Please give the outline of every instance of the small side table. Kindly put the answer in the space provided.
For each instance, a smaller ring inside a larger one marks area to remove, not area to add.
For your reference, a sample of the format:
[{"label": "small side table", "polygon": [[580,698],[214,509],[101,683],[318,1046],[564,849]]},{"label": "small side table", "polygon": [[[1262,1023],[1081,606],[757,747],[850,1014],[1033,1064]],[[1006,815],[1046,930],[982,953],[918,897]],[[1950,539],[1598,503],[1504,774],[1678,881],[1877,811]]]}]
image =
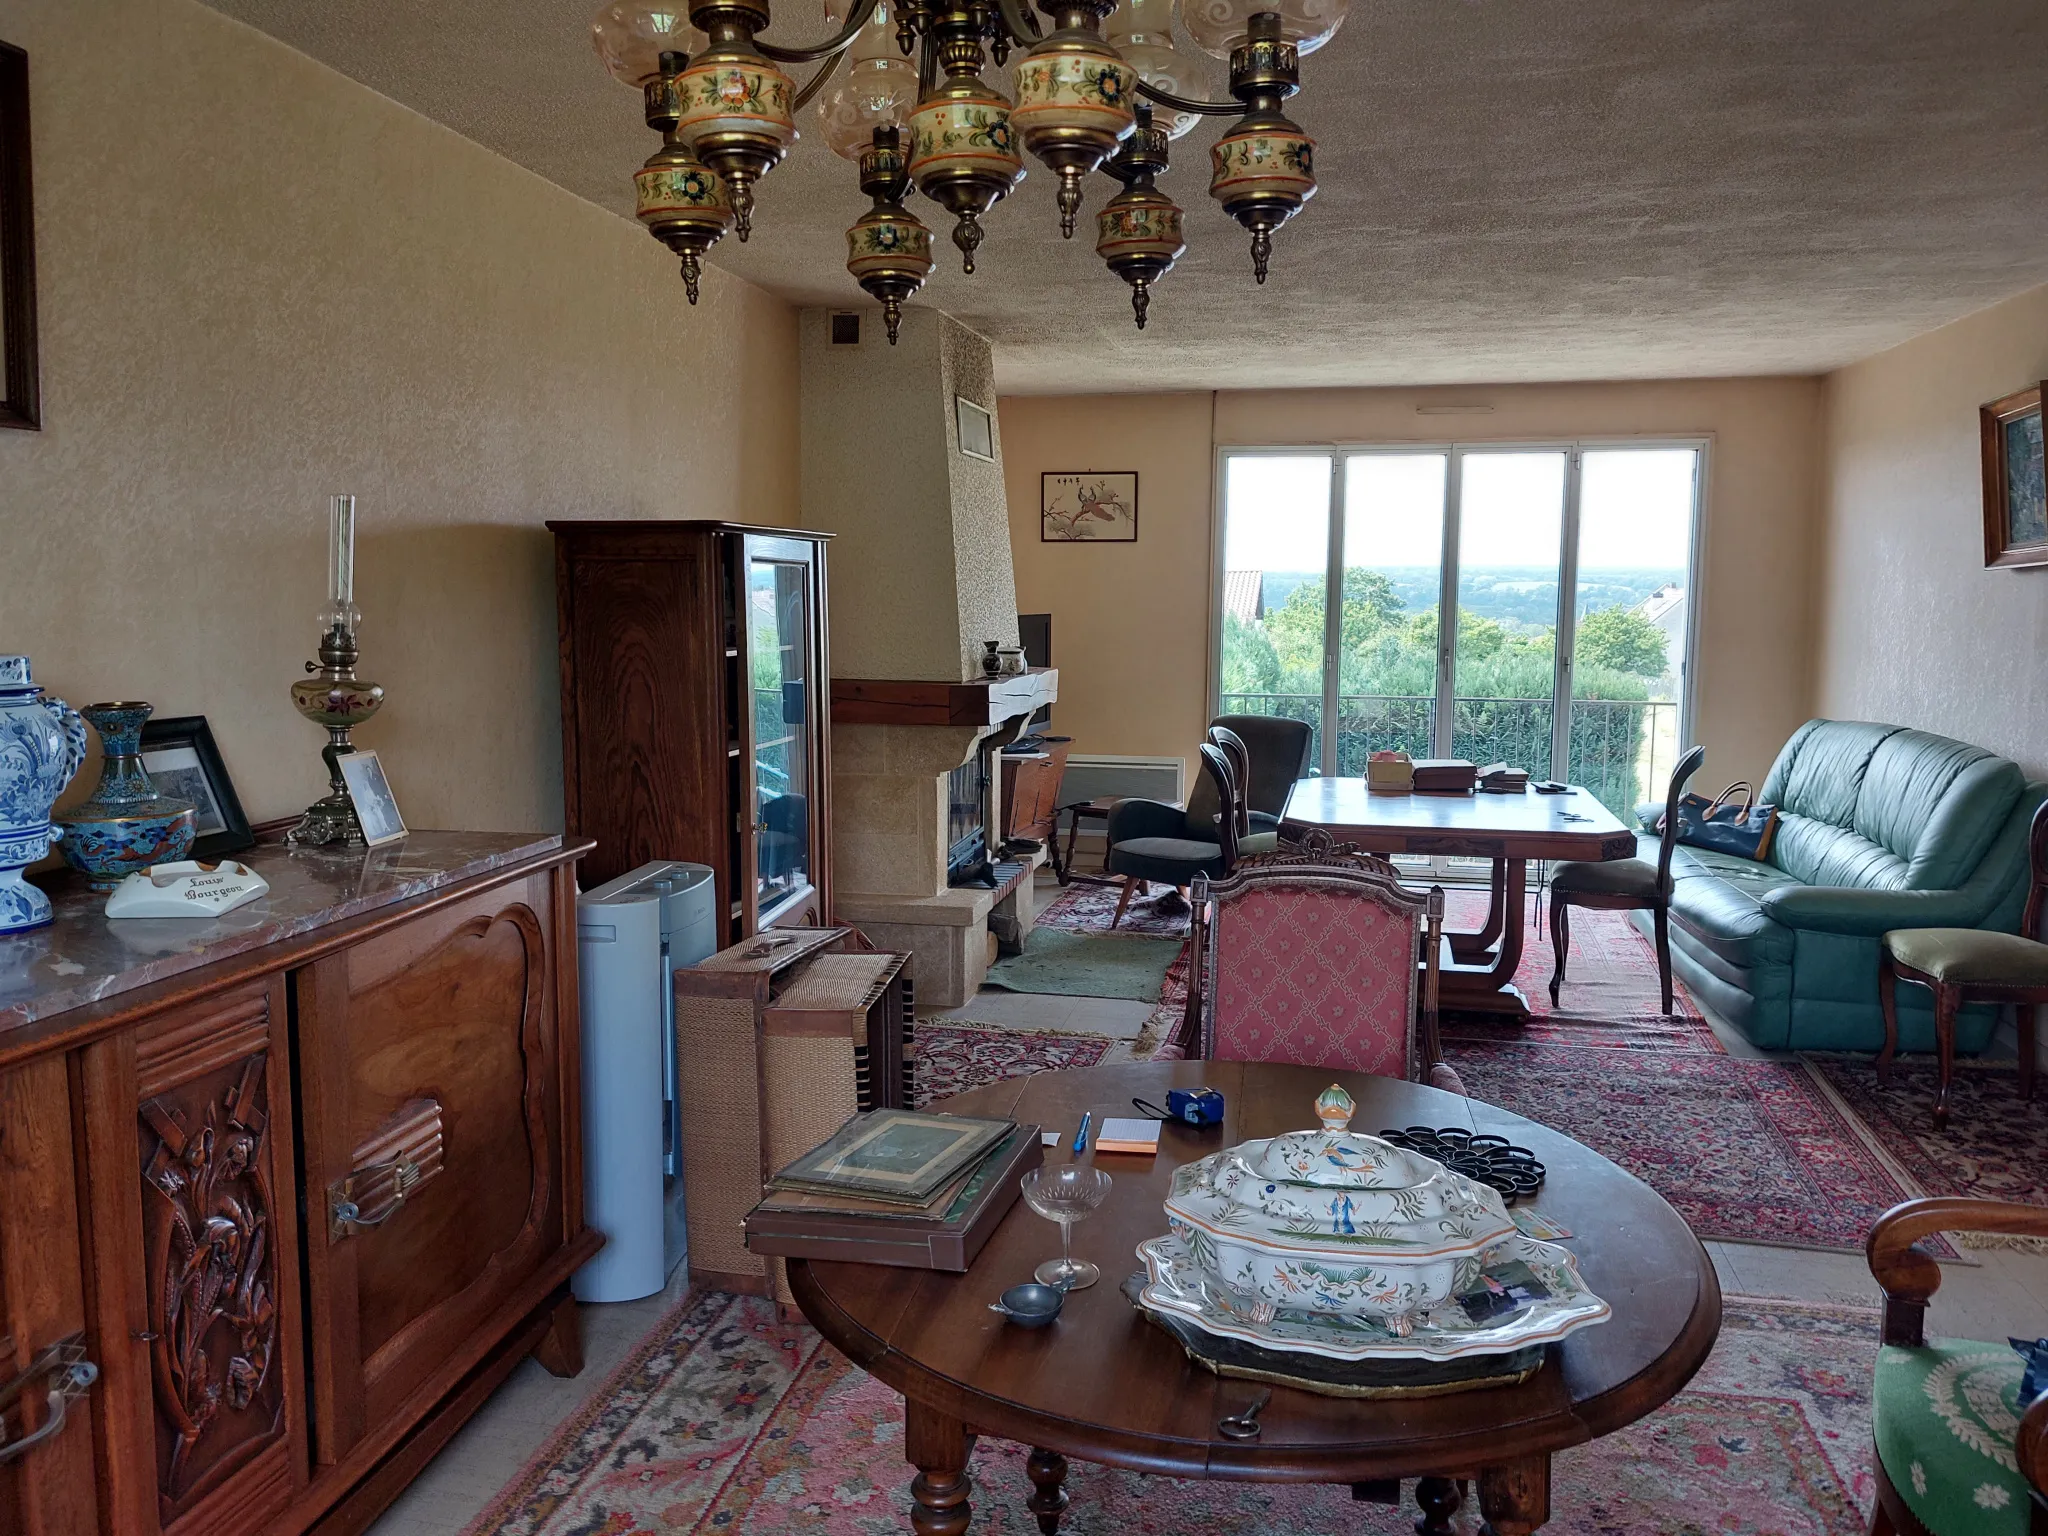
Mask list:
[{"label": "small side table", "polygon": [[[1054,816],[1055,828],[1049,849],[1053,856],[1055,874],[1062,887],[1076,881],[1086,884],[1113,884],[1117,882],[1100,875],[1081,875],[1073,869],[1074,852],[1080,824],[1083,820],[1100,821],[1106,826],[1111,809],[1117,802],[1118,797],[1097,797],[1085,801],[1071,802],[1055,809]],[[1064,858],[1059,857],[1057,821],[1062,812],[1070,816]]]}]

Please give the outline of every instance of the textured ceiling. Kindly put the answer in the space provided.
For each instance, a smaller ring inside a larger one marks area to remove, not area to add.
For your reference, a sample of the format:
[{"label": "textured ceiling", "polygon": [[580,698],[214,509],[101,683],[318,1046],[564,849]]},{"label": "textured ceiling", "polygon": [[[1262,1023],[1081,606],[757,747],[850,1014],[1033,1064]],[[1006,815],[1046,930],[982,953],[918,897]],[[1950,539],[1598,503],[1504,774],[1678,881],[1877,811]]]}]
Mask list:
[{"label": "textured ceiling", "polygon": [[[1100,265],[1086,234],[1061,242],[1043,167],[990,216],[976,277],[963,277],[942,241],[941,269],[921,296],[993,338],[1006,392],[1480,382],[1822,372],[2048,280],[2048,3],[2038,0],[1358,0],[1343,32],[1306,62],[1293,115],[1319,139],[1320,195],[1277,237],[1272,280],[1253,286],[1245,235],[1206,197],[1208,123],[1178,143],[1165,186],[1188,210],[1189,253],[1156,290],[1147,332],[1132,327],[1126,288]],[[653,147],[635,93],[605,77],[586,41],[588,0],[210,0],[215,5],[580,195],[630,216],[630,173]],[[866,203],[814,130],[761,186],[753,242],[723,241],[710,259],[800,303],[866,302],[843,271],[843,231]],[[770,35],[801,42],[823,28],[790,26],[804,4]],[[1099,176],[1088,187],[1090,210],[1116,188]],[[914,202],[936,230],[945,215]]]}]

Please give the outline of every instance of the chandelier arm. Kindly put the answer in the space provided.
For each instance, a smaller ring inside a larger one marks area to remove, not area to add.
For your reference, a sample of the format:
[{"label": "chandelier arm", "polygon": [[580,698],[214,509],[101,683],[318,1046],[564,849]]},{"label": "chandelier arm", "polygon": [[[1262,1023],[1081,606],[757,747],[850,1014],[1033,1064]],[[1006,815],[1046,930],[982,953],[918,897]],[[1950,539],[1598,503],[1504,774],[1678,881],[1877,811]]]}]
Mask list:
[{"label": "chandelier arm", "polygon": [[753,47],[766,57],[781,63],[810,63],[844,51],[870,19],[878,0],[857,0],[841,31],[825,42],[807,47],[784,47],[757,37],[751,40]]},{"label": "chandelier arm", "polygon": [[1023,0],[997,0],[1000,16],[1005,27],[1021,46],[1027,46],[1042,39],[1045,33]]},{"label": "chandelier arm", "polygon": [[919,94],[920,100],[933,89],[939,74],[939,58],[937,40],[934,34],[928,31],[922,37],[919,64]]},{"label": "chandelier arm", "polygon": [[1209,116],[1238,116],[1246,111],[1244,104],[1236,101],[1225,103],[1207,101],[1184,97],[1140,79],[1137,85],[1137,92],[1147,99],[1180,111]]},{"label": "chandelier arm", "polygon": [[808,104],[835,73],[847,55],[843,50],[829,56],[816,73],[796,94],[792,111],[800,110]]}]

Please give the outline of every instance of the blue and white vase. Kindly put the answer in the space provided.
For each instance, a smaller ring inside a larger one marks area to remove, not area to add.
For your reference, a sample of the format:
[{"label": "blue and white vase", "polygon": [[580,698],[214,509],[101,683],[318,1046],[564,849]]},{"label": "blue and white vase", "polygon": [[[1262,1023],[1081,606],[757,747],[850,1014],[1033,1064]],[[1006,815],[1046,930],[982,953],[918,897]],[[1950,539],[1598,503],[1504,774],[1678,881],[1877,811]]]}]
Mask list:
[{"label": "blue and white vase", "polygon": [[86,752],[86,733],[80,714],[60,699],[45,696],[32,682],[28,656],[0,656],[0,933],[39,927],[53,920],[49,897],[23,879],[23,869],[44,857],[52,837],[50,811],[56,799],[77,772]]},{"label": "blue and white vase", "polygon": [[129,874],[186,857],[196,836],[196,808],[190,801],[159,795],[140,759],[140,733],[154,706],[139,702],[116,702],[91,705],[81,712],[100,734],[104,753],[103,772],[92,797],[57,819],[59,847],[66,861],[90,877],[93,891],[111,891]]}]

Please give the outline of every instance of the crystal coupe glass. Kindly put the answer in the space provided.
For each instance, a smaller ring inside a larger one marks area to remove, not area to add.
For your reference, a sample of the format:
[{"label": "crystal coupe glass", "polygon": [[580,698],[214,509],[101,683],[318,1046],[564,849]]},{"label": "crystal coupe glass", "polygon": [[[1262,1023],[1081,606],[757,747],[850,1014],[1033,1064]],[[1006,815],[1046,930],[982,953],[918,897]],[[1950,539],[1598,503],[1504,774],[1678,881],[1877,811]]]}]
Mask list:
[{"label": "crystal coupe glass", "polygon": [[1024,1176],[1020,1187],[1023,1198],[1035,1213],[1060,1225],[1062,1236],[1062,1257],[1039,1265],[1033,1276],[1042,1284],[1069,1290],[1087,1288],[1100,1278],[1098,1265],[1071,1257],[1071,1230],[1073,1223],[1088,1216],[1101,1206],[1113,1184],[1109,1175],[1092,1166],[1071,1164],[1057,1168],[1041,1167]]}]

